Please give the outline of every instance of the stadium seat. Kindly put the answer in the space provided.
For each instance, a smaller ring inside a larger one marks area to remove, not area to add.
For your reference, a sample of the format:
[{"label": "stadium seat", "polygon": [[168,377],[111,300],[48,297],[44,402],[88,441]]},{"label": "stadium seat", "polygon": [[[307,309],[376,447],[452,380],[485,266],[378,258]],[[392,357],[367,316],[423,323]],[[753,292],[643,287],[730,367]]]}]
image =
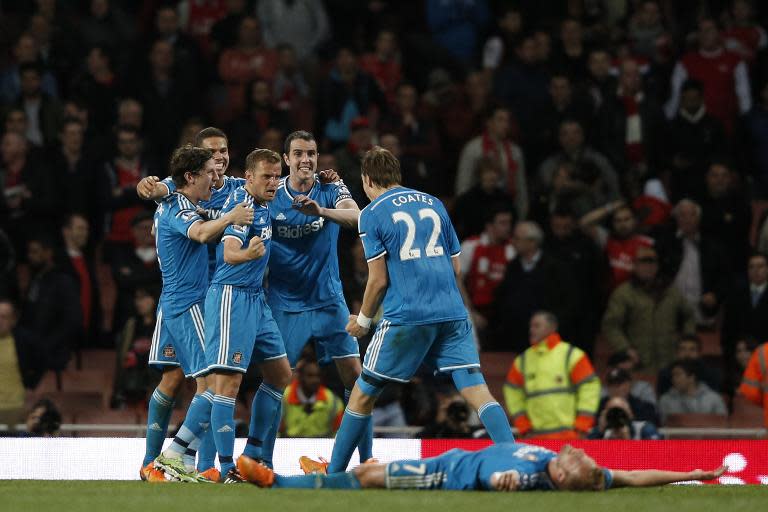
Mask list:
[{"label": "stadium seat", "polygon": [[737,395],[732,400],[733,411],[729,419],[729,425],[733,428],[759,428],[764,426],[764,416],[762,408],[750,402],[741,396]]},{"label": "stadium seat", "polygon": [[719,330],[710,331],[708,330],[700,330],[696,332],[702,342],[702,356],[709,356],[722,357],[722,352],[720,334]]},{"label": "stadium seat", "polygon": [[689,413],[687,414],[672,414],[667,416],[664,422],[664,427],[683,428],[701,428],[705,427],[716,428],[728,428],[728,417],[723,415],[711,414],[701,414]]}]

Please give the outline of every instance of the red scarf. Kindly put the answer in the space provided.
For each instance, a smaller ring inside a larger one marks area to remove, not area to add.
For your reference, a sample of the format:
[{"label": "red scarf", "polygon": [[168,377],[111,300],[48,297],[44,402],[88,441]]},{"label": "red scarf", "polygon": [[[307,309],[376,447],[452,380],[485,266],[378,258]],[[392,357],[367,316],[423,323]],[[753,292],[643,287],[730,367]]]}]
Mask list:
[{"label": "red scarf", "polygon": [[638,164],[643,162],[645,158],[642,141],[641,122],[639,112],[639,100],[642,99],[640,95],[629,96],[621,94],[621,98],[624,104],[627,121],[626,129],[627,133],[625,141],[625,150],[628,161],[632,164]]},{"label": "red scarf", "polygon": [[[506,179],[507,191],[512,197],[516,197],[516,174],[518,170],[518,165],[512,154],[512,143],[508,140],[504,140],[501,144],[505,155],[507,164],[506,175]],[[497,142],[490,136],[487,130],[483,132],[483,155],[487,157],[497,158],[501,164],[499,149]]]}]

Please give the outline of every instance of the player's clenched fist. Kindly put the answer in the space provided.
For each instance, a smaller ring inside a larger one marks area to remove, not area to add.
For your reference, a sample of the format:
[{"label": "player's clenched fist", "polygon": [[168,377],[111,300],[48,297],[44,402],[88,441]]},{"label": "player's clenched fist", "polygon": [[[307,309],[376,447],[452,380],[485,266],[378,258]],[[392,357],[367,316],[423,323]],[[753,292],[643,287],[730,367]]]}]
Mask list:
[{"label": "player's clenched fist", "polygon": [[155,185],[161,180],[156,176],[148,176],[139,181],[137,188],[137,193],[141,198],[146,199],[150,199],[155,191]]},{"label": "player's clenched fist", "polygon": [[362,326],[357,322],[358,315],[350,315],[348,323],[346,327],[346,331],[352,336],[357,338],[364,337],[368,333],[369,329]]},{"label": "player's clenched fist", "polygon": [[520,477],[518,471],[512,470],[504,472],[494,472],[491,476],[490,482],[493,489],[500,491],[515,491],[519,487]]},{"label": "player's clenched fist", "polygon": [[255,236],[250,240],[248,249],[250,253],[252,259],[258,259],[264,256],[266,252],[266,248],[262,239],[257,236]]},{"label": "player's clenched fist", "polygon": [[249,206],[247,202],[244,201],[233,208],[228,214],[233,224],[244,226],[252,224],[254,219],[254,212],[253,208]]}]

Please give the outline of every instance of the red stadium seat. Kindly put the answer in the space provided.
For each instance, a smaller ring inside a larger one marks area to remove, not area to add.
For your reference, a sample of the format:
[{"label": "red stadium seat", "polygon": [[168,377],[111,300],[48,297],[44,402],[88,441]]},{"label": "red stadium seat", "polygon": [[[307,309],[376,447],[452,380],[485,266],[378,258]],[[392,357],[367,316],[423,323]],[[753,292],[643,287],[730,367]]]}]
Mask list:
[{"label": "red stadium seat", "polygon": [[724,415],[710,414],[698,414],[690,413],[688,414],[672,414],[667,416],[664,423],[664,427],[689,428],[702,428],[706,427],[715,428],[728,428],[728,417]]},{"label": "red stadium seat", "polygon": [[733,411],[729,419],[729,423],[732,428],[760,428],[764,426],[764,418],[763,409],[747,400],[740,395],[736,395],[733,399]]}]

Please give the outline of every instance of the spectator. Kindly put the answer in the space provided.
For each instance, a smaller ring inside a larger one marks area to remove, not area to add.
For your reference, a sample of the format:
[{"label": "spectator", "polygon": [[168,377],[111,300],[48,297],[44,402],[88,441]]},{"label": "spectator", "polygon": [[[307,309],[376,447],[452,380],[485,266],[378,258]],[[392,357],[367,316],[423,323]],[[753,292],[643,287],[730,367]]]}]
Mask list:
[{"label": "spectator", "polygon": [[754,11],[752,3],[748,0],[733,0],[729,14],[731,15],[730,24],[727,29],[723,31],[724,47],[740,56],[749,64],[753,63],[759,51],[765,49],[768,44],[768,36],[764,28],[759,25],[754,19]]},{"label": "spectator", "polygon": [[36,346],[25,330],[16,327],[17,318],[16,309],[13,303],[6,299],[0,299],[0,379],[2,383],[0,387],[0,424],[16,425],[22,418],[24,413],[25,389],[36,387],[41,375],[40,369],[34,367]]},{"label": "spectator", "polygon": [[88,47],[95,46],[101,46],[114,50],[124,47],[132,41],[136,35],[132,20],[118,7],[108,0],[91,0],[88,14],[79,22],[77,30],[83,44]]},{"label": "spectator", "polygon": [[768,294],[765,290],[768,286],[768,256],[762,253],[754,253],[748,258],[747,281],[743,283],[739,281],[733,286],[725,302],[723,311],[722,334],[721,339],[723,354],[727,360],[733,358],[735,342],[746,337],[761,340],[768,339]]},{"label": "spectator", "polygon": [[[173,45],[165,39],[158,39],[150,47],[143,67],[144,71],[136,76],[132,89],[136,97],[145,107],[145,119],[146,133],[141,126],[135,127],[146,134],[146,139],[152,142],[152,148],[156,153],[158,158],[165,162],[173,151],[177,131],[185,119],[199,112],[197,90],[199,86],[191,72],[192,68],[184,68],[178,60]],[[149,148],[145,146],[143,151],[147,152]]]},{"label": "spectator", "polygon": [[573,313],[578,320],[575,328],[570,335],[571,342],[591,355],[595,337],[599,329],[600,317],[605,299],[600,283],[604,281],[604,260],[598,248],[591,239],[578,229],[578,222],[571,211],[566,208],[555,210],[550,218],[549,231],[543,246],[545,251],[561,262],[568,275],[572,276],[571,281],[574,296],[572,306],[576,309]]},{"label": "spectator", "polygon": [[[56,187],[57,192],[62,196],[62,204],[65,213],[82,213],[91,224],[98,221],[98,202],[94,200],[93,193],[91,187],[96,178],[96,165],[91,155],[86,154],[84,147],[85,139],[85,127],[77,118],[66,118],[62,125],[59,137],[61,147],[50,156],[51,168],[58,172]],[[96,232],[96,236],[101,234]]]},{"label": "spectator", "polygon": [[117,100],[124,87],[122,77],[116,73],[112,55],[107,48],[100,46],[94,46],[89,49],[84,62],[82,70],[74,77],[71,86],[71,95],[82,99],[89,113],[89,126],[97,133],[106,133],[114,124]]},{"label": "spectator", "polygon": [[513,46],[520,36],[523,28],[523,20],[522,13],[519,7],[513,6],[506,6],[497,19],[497,27],[492,35],[486,41],[483,47],[482,56],[482,65],[484,70],[495,71],[500,67],[502,63],[507,63],[514,60]]},{"label": "spectator", "polygon": [[515,212],[514,198],[507,193],[500,185],[502,173],[498,159],[491,157],[484,157],[477,161],[475,172],[477,179],[476,184],[466,192],[456,198],[454,210],[454,225],[461,240],[471,236],[479,235],[483,231],[487,218],[486,208],[490,205],[502,205],[508,212]]},{"label": "spectator", "polygon": [[652,60],[656,55],[659,38],[666,32],[662,22],[660,8],[658,4],[655,0],[645,0],[640,2],[637,10],[629,21],[628,34],[633,53],[648,60]]},{"label": "spectator", "polygon": [[116,365],[110,404],[110,408],[121,408],[128,404],[133,405],[144,402],[147,398],[149,392],[153,390],[159,380],[159,375],[151,369],[148,363],[151,345],[154,334],[156,320],[155,315],[159,293],[157,287],[137,287],[133,299],[135,313],[126,321],[117,337],[116,350]]},{"label": "spectator", "polygon": [[319,438],[333,436],[340,426],[344,410],[344,405],[341,399],[334,395],[332,391],[323,385],[321,379],[320,368],[316,361],[304,360],[297,365],[296,377],[285,390],[283,400],[283,418],[280,431],[285,437]]},{"label": "spectator", "polygon": [[721,396],[698,379],[695,366],[691,361],[682,360],[674,362],[671,367],[672,377],[672,388],[660,397],[659,404],[663,422],[665,422],[668,416],[674,414],[713,414],[725,416],[728,414],[726,406]]},{"label": "spectator", "polygon": [[532,316],[530,324],[530,347],[515,359],[507,375],[504,391],[507,408],[520,437],[532,437],[552,439],[573,439],[584,437],[593,428],[599,400],[600,384],[589,359],[581,350],[562,340],[557,331],[557,318],[549,312],[539,311]]},{"label": "spectator", "polygon": [[[636,378],[636,359],[631,356],[627,351],[620,351],[612,354],[608,359],[607,364],[609,373],[614,369],[618,368],[628,372],[631,378],[631,383],[629,392],[633,397],[656,406],[657,400],[655,391],[652,385],[645,380]],[[603,389],[602,397],[607,396],[605,388]]]},{"label": "spectator", "polygon": [[[13,48],[13,63],[5,67],[0,74],[0,103],[10,104],[16,102],[20,97],[22,93],[21,65],[28,64],[40,65],[41,57],[39,45],[33,36],[29,33],[22,33],[18,38]],[[49,71],[45,71],[41,69],[40,88],[43,95],[53,98],[58,97],[58,83],[55,76]]]},{"label": "spectator", "polygon": [[579,20],[573,18],[569,18],[562,21],[560,25],[560,43],[556,48],[555,54],[553,56],[553,67],[560,70],[575,81],[581,81],[587,77],[587,62],[588,50],[584,42],[583,26]]},{"label": "spectator", "polygon": [[57,268],[54,257],[54,244],[50,239],[43,236],[29,238],[27,256],[31,272],[31,280],[24,299],[20,325],[39,340],[40,348],[36,355],[41,361],[42,368],[59,372],[66,368],[72,348],[78,346],[77,337],[81,334],[83,326],[77,283],[71,276]]},{"label": "spectator", "polygon": [[127,320],[136,314],[135,308],[135,297],[137,289],[150,289],[161,284],[161,276],[158,263],[155,242],[152,232],[153,214],[147,211],[141,211],[131,219],[131,241],[117,244],[112,249],[109,260],[116,287],[116,301],[114,313],[114,324],[118,326],[124,325]]},{"label": "spectator", "polygon": [[704,102],[704,86],[700,81],[688,79],[681,85],[680,109],[671,121],[665,146],[665,152],[668,156],[672,172],[671,183],[673,197],[678,198],[689,196],[698,196],[703,189],[704,181],[703,177],[707,166],[713,157],[724,154],[728,146],[723,126],[720,120],[710,114]]},{"label": "spectator", "polygon": [[269,128],[275,128],[285,132],[292,126],[288,113],[277,108],[274,103],[270,83],[262,79],[258,79],[249,83],[245,89],[245,111],[233,121],[232,125],[227,131],[230,137],[232,148],[230,156],[231,160],[244,161],[251,148],[256,147],[260,136]]},{"label": "spectator", "polygon": [[654,424],[658,424],[658,415],[656,409],[655,403],[645,401],[632,394],[631,390],[634,383],[632,375],[629,371],[616,367],[608,371],[605,378],[605,388],[606,392],[605,396],[601,398],[598,410],[598,416],[608,407],[608,402],[612,399],[617,397],[626,401],[630,407],[631,415],[633,419],[650,422]]},{"label": "spectator", "polygon": [[373,78],[366,73],[359,70],[356,54],[350,48],[341,48],[337,53],[335,65],[331,70],[327,79],[320,84],[317,96],[317,124],[331,148],[338,148],[341,144],[345,143],[351,134],[350,123],[356,117],[364,116],[371,120],[378,119],[379,113],[386,113],[386,99]]},{"label": "spectator", "polygon": [[608,237],[604,239],[603,249],[607,258],[610,271],[609,290],[612,291],[620,285],[630,279],[632,275],[637,251],[639,247],[652,247],[654,243],[653,239],[638,233],[636,214],[632,208],[622,204],[613,213],[611,220],[612,231]]},{"label": "spectator", "polygon": [[615,94],[618,86],[618,80],[612,73],[611,55],[607,49],[603,48],[595,48],[590,51],[588,59],[588,67],[589,75],[587,81],[587,88],[591,97],[596,112],[600,109],[605,99]]},{"label": "spectator", "polygon": [[183,31],[193,37],[196,41],[204,57],[209,61],[213,54],[213,50],[210,37],[212,28],[216,22],[224,18],[227,12],[226,1],[220,0],[181,0],[176,7],[179,14],[179,24]]},{"label": "spectator", "polygon": [[764,422],[767,429],[768,427],[768,389],[765,384],[768,383],[768,371],[766,368],[766,361],[768,361],[768,343],[762,343],[752,354],[743,375],[742,381],[738,391],[745,398],[759,406],[762,406],[764,411]]},{"label": "spectator", "polygon": [[237,31],[241,21],[247,14],[248,8],[248,4],[247,0],[226,0],[226,12],[224,16],[216,21],[212,26],[210,31],[211,51],[211,55],[217,55],[224,49],[229,48],[236,44],[237,38]]},{"label": "spectator", "polygon": [[314,110],[308,103],[310,99],[310,89],[303,71],[298,64],[295,48],[288,44],[278,46],[278,67],[273,84],[272,97],[277,108],[289,115],[297,126],[312,126],[313,122]]},{"label": "spectator", "polygon": [[470,424],[471,412],[466,402],[458,393],[442,395],[438,401],[438,410],[433,422],[425,426],[419,434],[419,437],[435,439],[465,438],[476,438],[485,433],[485,429],[480,429]]},{"label": "spectator", "polygon": [[656,237],[659,253],[663,258],[660,267],[660,273],[663,277],[671,279],[692,310],[699,325],[711,325],[724,298],[730,273],[729,262],[721,245],[716,239],[702,234],[700,229],[701,221],[701,207],[695,202],[689,199],[680,200],[673,210],[675,225],[674,229],[661,230]]},{"label": "spectator", "polygon": [[[157,9],[155,15],[155,22],[152,46],[159,40],[169,43],[171,47],[177,67],[176,72],[181,71],[193,75],[189,77],[196,83],[205,83],[207,73],[203,71],[204,65],[197,41],[192,37],[181,30],[178,13],[172,5],[160,5]],[[232,26],[232,38],[237,32],[237,26]],[[144,48],[145,55],[150,53],[151,48]]]},{"label": "spectator", "polygon": [[497,286],[493,303],[495,307],[489,324],[494,328],[484,349],[488,351],[510,351],[521,352],[525,350],[531,316],[535,311],[545,308],[554,312],[560,319],[561,332],[566,335],[577,327],[575,296],[571,278],[561,263],[542,248],[544,235],[540,227],[534,222],[518,222],[513,231],[513,243],[517,254],[507,267],[503,281]]},{"label": "spectator", "polygon": [[[700,338],[694,334],[688,336],[684,336],[678,341],[676,352],[676,361],[691,361],[699,381],[706,383],[709,388],[715,391],[720,392],[723,388],[722,375],[721,371],[717,368],[707,364],[702,358],[702,343]],[[671,366],[661,369],[657,378],[657,393],[659,397],[668,391],[672,385]]]},{"label": "spectator", "polygon": [[276,51],[265,46],[262,37],[259,20],[251,16],[247,16],[242,19],[238,29],[238,40],[236,45],[223,51],[219,57],[218,64],[219,77],[226,84],[228,95],[229,117],[239,114],[243,111],[244,107],[243,99],[246,85],[253,80],[260,78],[271,82],[274,79],[278,64],[278,55]]},{"label": "spectator", "polygon": [[34,144],[39,147],[52,145],[56,139],[62,116],[62,106],[56,98],[45,93],[41,87],[43,74],[41,66],[35,63],[24,63],[19,68],[21,94],[16,102],[17,107],[23,108],[27,115],[28,123],[27,127],[26,138]]},{"label": "spectator", "polygon": [[486,205],[487,210],[485,228],[482,234],[468,238],[461,245],[460,262],[465,284],[471,305],[474,309],[472,313],[473,323],[476,329],[484,332],[488,319],[493,311],[494,292],[504,277],[507,266],[514,259],[516,252],[511,240],[513,221],[513,213],[502,206],[494,206]]},{"label": "spectator", "polygon": [[759,342],[753,338],[746,337],[737,341],[734,345],[734,355],[726,364],[725,381],[724,390],[732,400],[735,396],[742,381],[743,376],[753,352],[758,348]]},{"label": "spectator", "polygon": [[658,370],[671,362],[674,356],[675,345],[681,334],[693,334],[695,324],[692,311],[680,293],[675,287],[667,285],[659,279],[658,272],[659,261],[655,249],[643,246],[637,249],[632,279],[617,287],[611,295],[603,318],[602,327],[603,334],[615,350],[628,350],[644,370],[653,372]]},{"label": "spectator", "polygon": [[262,0],[258,3],[257,12],[259,21],[263,26],[264,40],[266,45],[271,48],[275,48],[281,44],[291,44],[296,50],[299,61],[304,61],[310,58],[331,35],[328,16],[322,2],[307,0],[288,1],[284,0]]},{"label": "spectator", "polygon": [[3,215],[4,229],[13,243],[17,254],[23,254],[23,240],[28,233],[43,230],[50,230],[50,220],[58,205],[55,188],[55,180],[48,175],[48,170],[41,159],[31,152],[25,138],[15,133],[4,133],[0,143],[0,175],[2,179],[0,184],[3,194],[0,200]]},{"label": "spectator", "polygon": [[41,399],[33,405],[26,419],[26,432],[22,434],[22,437],[55,437],[60,429],[62,419],[61,414],[58,409],[52,401],[47,399]]},{"label": "spectator", "polygon": [[463,0],[427,0],[425,6],[427,23],[433,39],[437,44],[446,50],[459,62],[468,65],[476,56],[480,34],[483,34],[490,19],[490,12],[486,0],[474,0],[470,2]]},{"label": "spectator", "polygon": [[608,400],[598,417],[597,425],[589,434],[588,439],[612,439],[635,440],[658,440],[662,438],[654,423],[646,421],[636,421],[630,406],[626,399],[617,396]]},{"label": "spectator", "polygon": [[60,263],[61,269],[66,271],[77,281],[79,292],[79,303],[81,311],[83,330],[78,337],[78,345],[72,348],[78,349],[98,345],[101,331],[100,289],[97,277],[95,256],[88,249],[88,244],[90,227],[88,221],[83,215],[75,213],[66,217],[61,230],[65,255]]},{"label": "spectator", "polygon": [[145,207],[144,203],[135,192],[136,185],[143,177],[158,174],[151,162],[148,162],[142,153],[142,139],[139,132],[135,128],[127,126],[121,126],[116,129],[115,137],[117,149],[113,157],[105,163],[97,178],[100,186],[100,197],[102,209],[106,216],[103,226],[106,231],[108,240],[112,242],[130,242],[130,227],[131,219]]},{"label": "spectator", "polygon": [[395,92],[398,85],[402,80],[402,76],[397,36],[392,30],[385,29],[378,32],[374,44],[374,51],[363,55],[360,59],[360,68],[375,78],[379,87],[391,105],[395,104]]},{"label": "spectator", "polygon": [[754,192],[758,198],[764,199],[768,197],[768,80],[762,80],[759,98],[743,119],[743,132],[737,139],[739,153],[742,157],[745,169],[749,169],[754,181]]},{"label": "spectator", "polygon": [[334,154],[339,166],[341,176],[357,204],[361,206],[369,202],[364,194],[360,172],[362,159],[366,152],[373,147],[375,139],[375,133],[368,118],[362,117],[355,117],[350,123],[349,129],[350,133],[349,138],[345,146],[337,150]]},{"label": "spectator", "polygon": [[639,65],[636,60],[626,59],[619,65],[619,82],[617,91],[605,98],[598,115],[599,147],[616,169],[621,169],[624,177],[636,183],[650,172],[658,169],[659,161],[663,154],[660,146],[664,140],[665,120],[661,105],[644,89]]},{"label": "spectator", "polygon": [[491,108],[486,117],[486,125],[484,133],[469,141],[462,150],[457,171],[455,191],[457,195],[467,192],[474,184],[476,174],[477,162],[484,157],[496,158],[499,162],[502,172],[499,185],[514,198],[518,218],[525,219],[528,209],[528,201],[525,165],[521,149],[510,140],[510,115],[509,110],[503,107]]},{"label": "spectator", "polygon": [[401,165],[416,170],[416,176],[404,176],[406,184],[420,190],[424,190],[433,194],[441,192],[445,187],[445,176],[438,170],[441,154],[441,148],[437,131],[432,122],[418,112],[419,97],[416,88],[411,84],[404,82],[397,86],[396,92],[395,107],[386,118],[382,120],[382,130],[392,132],[398,137],[402,147]]},{"label": "spectator", "polygon": [[749,236],[752,219],[752,212],[748,197],[740,189],[737,175],[727,163],[722,161],[716,161],[711,163],[706,173],[706,185],[705,192],[701,198],[701,230],[702,236],[713,239],[722,247],[727,249],[725,255],[729,261],[727,267],[735,271],[743,272],[744,264],[748,258],[750,248],[749,243]]},{"label": "spectator", "polygon": [[716,21],[710,18],[701,18],[698,24],[698,50],[685,53],[675,66],[671,81],[671,96],[665,107],[667,118],[672,119],[677,111],[680,98],[681,86],[689,77],[701,81],[704,86],[704,100],[708,111],[722,123],[729,134],[733,131],[735,121],[738,115],[750,111],[752,100],[747,66],[741,58],[723,47],[721,35]]},{"label": "spectator", "polygon": [[570,162],[574,167],[574,178],[587,186],[588,197],[591,207],[581,208],[586,212],[620,198],[619,186],[617,174],[608,160],[601,154],[585,145],[585,137],[583,128],[577,120],[565,120],[559,126],[559,140],[560,150],[546,159],[538,169],[538,186],[542,189],[546,189],[552,186],[556,172],[562,162]]}]

